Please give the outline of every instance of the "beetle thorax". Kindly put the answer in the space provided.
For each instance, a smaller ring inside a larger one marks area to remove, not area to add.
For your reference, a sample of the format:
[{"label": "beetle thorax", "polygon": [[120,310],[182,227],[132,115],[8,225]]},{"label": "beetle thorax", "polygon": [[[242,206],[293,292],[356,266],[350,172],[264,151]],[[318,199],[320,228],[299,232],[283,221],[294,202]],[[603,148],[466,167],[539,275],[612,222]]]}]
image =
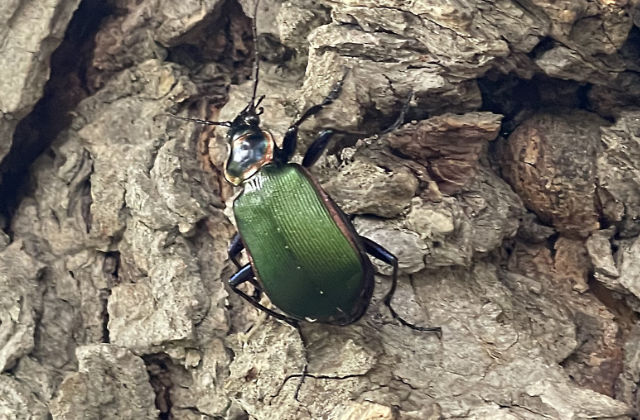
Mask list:
[{"label": "beetle thorax", "polygon": [[229,141],[230,145],[229,155],[225,165],[225,178],[231,183],[235,185],[239,185],[253,176],[263,166],[271,162],[274,156],[275,143],[271,133],[258,127],[252,127],[230,133]]}]

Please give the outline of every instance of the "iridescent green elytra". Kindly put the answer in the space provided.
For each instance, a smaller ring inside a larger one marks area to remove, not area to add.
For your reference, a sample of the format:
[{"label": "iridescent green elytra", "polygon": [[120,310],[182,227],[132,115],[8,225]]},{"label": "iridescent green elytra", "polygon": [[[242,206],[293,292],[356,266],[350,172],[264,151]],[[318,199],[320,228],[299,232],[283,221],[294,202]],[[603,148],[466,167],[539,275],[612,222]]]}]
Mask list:
[{"label": "iridescent green elytra", "polygon": [[312,181],[303,168],[295,164],[269,164],[264,166],[249,180],[244,184],[244,190],[234,202],[234,212],[240,234],[250,257],[255,274],[263,289],[277,307],[295,318],[340,323],[347,323],[360,316],[371,296],[366,296],[370,291],[366,284],[368,261],[364,262],[352,236],[348,235],[346,223],[342,223],[335,206],[321,189]]},{"label": "iridescent green elytra", "polygon": [[[177,118],[206,125],[228,127],[226,138],[229,147],[223,173],[228,182],[244,189],[234,201],[234,212],[238,231],[231,239],[228,250],[229,259],[238,269],[227,281],[232,291],[261,311],[298,329],[300,320],[317,321],[330,324],[345,325],[355,322],[364,314],[372,298],[374,286],[374,270],[367,253],[392,267],[391,286],[382,301],[396,320],[411,329],[441,333],[440,327],[418,327],[406,321],[390,306],[398,281],[398,259],[381,245],[357,233],[349,220],[305,169],[311,167],[323,153],[334,133],[333,129],[323,129],[305,151],[301,165],[289,163],[296,150],[299,127],[307,120],[337,99],[348,74],[347,68],[322,101],[306,109],[285,131],[281,144],[277,144],[269,131],[261,128],[260,116],[264,110],[260,105],[265,96],[258,97],[259,55],[254,47],[254,76],[253,93],[247,105],[230,121],[213,121],[181,117]],[[393,130],[402,123],[410,102],[411,94],[397,120],[388,130]],[[265,307],[260,300],[264,291],[276,308]],[[252,296],[239,287],[247,282],[255,287]],[[251,264],[240,264],[239,257],[244,248]],[[257,31],[254,18],[252,29],[255,44]],[[257,12],[257,0],[254,9],[254,17]]]}]

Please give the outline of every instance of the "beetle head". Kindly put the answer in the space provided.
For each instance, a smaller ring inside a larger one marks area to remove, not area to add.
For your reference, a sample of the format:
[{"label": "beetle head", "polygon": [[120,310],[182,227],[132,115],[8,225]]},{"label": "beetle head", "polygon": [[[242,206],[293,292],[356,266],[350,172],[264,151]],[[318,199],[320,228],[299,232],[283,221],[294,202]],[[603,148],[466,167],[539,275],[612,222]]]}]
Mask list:
[{"label": "beetle head", "polygon": [[264,111],[263,107],[260,107],[260,104],[264,98],[264,95],[258,98],[257,102],[253,97],[247,106],[230,122],[228,135],[230,140],[233,136],[234,132],[249,130],[260,130],[260,116]]},{"label": "beetle head", "polygon": [[275,144],[273,136],[266,130],[260,129],[260,115],[264,109],[258,106],[265,96],[261,96],[256,102],[252,101],[237,115],[231,123],[227,136],[230,147],[224,170],[225,178],[234,185],[238,185],[250,178],[263,166],[271,162],[274,156]]},{"label": "beetle head", "polygon": [[226,138],[230,146],[229,154],[225,163],[224,170],[225,178],[234,185],[238,185],[249,179],[263,166],[273,161],[276,146],[272,134],[260,128],[260,116],[263,112],[263,108],[259,106],[265,96],[256,97],[259,80],[259,60],[256,22],[259,0],[255,0],[252,29],[254,44],[254,79],[252,96],[247,106],[231,121],[211,121],[192,118],[188,118],[171,115],[172,117],[205,125],[223,126],[229,128]]}]

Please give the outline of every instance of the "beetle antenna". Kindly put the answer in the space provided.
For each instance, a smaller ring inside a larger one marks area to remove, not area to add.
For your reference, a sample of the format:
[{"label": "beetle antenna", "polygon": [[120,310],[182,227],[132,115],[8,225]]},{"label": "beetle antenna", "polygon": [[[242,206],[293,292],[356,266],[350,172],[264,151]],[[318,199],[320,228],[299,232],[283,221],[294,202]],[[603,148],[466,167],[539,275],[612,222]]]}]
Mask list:
[{"label": "beetle antenna", "polygon": [[209,125],[220,126],[231,127],[232,122],[230,121],[221,121],[219,122],[200,119],[177,116],[172,114],[164,114],[167,116],[171,117],[175,119],[192,122],[203,125]]},{"label": "beetle antenna", "polygon": [[258,105],[262,98],[258,99],[258,104],[255,104],[256,97],[258,84],[259,80],[259,59],[258,48],[257,25],[257,14],[258,10],[259,0],[255,0],[254,10],[252,24],[252,33],[254,45],[254,82],[253,91],[249,107],[255,109]]}]

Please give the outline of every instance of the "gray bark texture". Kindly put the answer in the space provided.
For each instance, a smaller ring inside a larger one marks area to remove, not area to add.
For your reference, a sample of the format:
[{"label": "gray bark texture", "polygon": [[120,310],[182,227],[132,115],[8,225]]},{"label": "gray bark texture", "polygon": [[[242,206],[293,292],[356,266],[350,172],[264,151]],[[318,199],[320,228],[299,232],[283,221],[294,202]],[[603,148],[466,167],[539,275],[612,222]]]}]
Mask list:
[{"label": "gray bark texture", "polygon": [[[0,419],[451,419],[632,419],[640,406],[640,0],[261,0],[257,14],[258,43],[252,37],[253,0],[3,0],[0,4]],[[257,44],[261,62],[259,94],[264,96],[262,122],[279,139],[300,112],[319,102],[348,69],[340,98],[302,126],[296,161],[322,127],[340,132],[312,171],[352,220],[359,233],[382,244],[399,258],[399,285],[393,303],[398,313],[417,325],[442,326],[442,338],[399,325],[380,300],[390,285],[390,268],[374,260],[378,272],[372,306],[359,322],[343,327],[303,323],[304,347],[297,330],[261,314],[225,287],[234,270],[225,250],[234,231],[231,207],[236,191],[221,176],[227,148],[224,127],[204,126],[172,118],[168,114],[213,120],[231,120],[251,98],[253,52]],[[380,134],[395,121],[412,91],[405,123],[391,133]],[[306,364],[312,377],[296,378]]]}]

